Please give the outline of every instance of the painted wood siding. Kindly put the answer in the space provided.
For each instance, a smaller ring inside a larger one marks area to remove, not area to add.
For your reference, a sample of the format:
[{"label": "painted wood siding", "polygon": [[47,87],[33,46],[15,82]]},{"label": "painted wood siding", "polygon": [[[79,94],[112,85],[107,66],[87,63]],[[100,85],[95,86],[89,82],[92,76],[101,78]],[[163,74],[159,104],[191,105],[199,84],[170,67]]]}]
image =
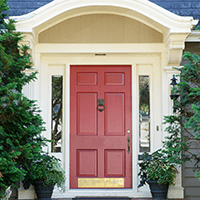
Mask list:
[{"label": "painted wood siding", "polygon": [[[195,172],[193,171],[194,167],[194,162],[186,162],[183,166],[182,170],[183,174],[183,186],[185,190],[185,198],[189,200],[199,200],[200,198],[200,181],[196,178],[195,177]],[[196,53],[196,54],[200,55],[200,43],[191,42],[187,42],[185,45],[185,49],[184,52],[188,51],[192,53]],[[200,145],[199,143],[194,146],[193,147],[192,151],[198,154],[200,151]],[[189,61],[183,59],[182,63],[180,64],[183,65],[185,64]]]},{"label": "painted wood siding", "polygon": [[39,34],[39,43],[163,43],[163,37],[161,33],[140,22],[136,21],[136,20],[125,17],[115,15],[103,14],[94,14],[92,15],[86,15],[72,18],[64,21],[44,31]]}]

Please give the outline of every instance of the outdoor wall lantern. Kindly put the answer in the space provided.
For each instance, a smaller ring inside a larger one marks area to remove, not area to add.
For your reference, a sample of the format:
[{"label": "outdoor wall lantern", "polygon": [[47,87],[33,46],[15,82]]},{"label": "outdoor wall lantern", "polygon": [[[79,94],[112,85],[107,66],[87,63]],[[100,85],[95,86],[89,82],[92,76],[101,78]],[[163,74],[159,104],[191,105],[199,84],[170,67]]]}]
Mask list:
[{"label": "outdoor wall lantern", "polygon": [[173,79],[172,77],[170,85],[173,86],[172,90],[171,91],[171,95],[170,96],[171,100],[175,100],[180,96],[177,92],[176,94],[176,89],[177,81],[176,83],[177,79],[176,80],[175,75],[173,75]]}]

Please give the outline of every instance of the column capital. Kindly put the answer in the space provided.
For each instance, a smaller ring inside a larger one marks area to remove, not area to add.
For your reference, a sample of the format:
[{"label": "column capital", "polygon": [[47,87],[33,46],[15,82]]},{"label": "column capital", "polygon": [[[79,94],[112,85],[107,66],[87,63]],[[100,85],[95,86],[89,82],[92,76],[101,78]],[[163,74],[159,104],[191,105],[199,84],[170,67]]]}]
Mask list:
[{"label": "column capital", "polygon": [[186,39],[189,34],[190,33],[171,33],[165,38],[164,43],[167,49],[167,65],[170,66],[179,66],[180,63],[182,59],[182,54],[185,47],[185,43]]}]

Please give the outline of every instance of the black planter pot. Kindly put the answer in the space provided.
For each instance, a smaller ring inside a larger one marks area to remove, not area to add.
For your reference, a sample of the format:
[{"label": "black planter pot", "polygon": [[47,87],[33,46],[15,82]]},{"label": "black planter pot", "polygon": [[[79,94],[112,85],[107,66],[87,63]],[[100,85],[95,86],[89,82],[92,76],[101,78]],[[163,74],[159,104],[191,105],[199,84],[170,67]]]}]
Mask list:
[{"label": "black planter pot", "polygon": [[167,199],[167,195],[169,186],[169,184],[162,184],[160,185],[156,182],[158,181],[154,181],[150,180],[146,182],[149,184],[150,189],[153,199]]},{"label": "black planter pot", "polygon": [[44,185],[44,182],[42,181],[34,181],[34,185],[33,183],[35,190],[35,191],[37,195],[37,199],[40,200],[50,200],[51,198],[54,187],[55,186],[50,186]]}]

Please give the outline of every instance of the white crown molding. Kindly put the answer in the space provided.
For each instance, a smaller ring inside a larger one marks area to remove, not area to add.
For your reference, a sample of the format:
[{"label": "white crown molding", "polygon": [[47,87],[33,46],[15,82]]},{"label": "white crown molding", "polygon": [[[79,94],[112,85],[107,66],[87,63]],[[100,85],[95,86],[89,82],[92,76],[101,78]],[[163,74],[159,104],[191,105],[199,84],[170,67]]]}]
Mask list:
[{"label": "white crown molding", "polygon": [[193,30],[189,36],[187,37],[186,42],[200,42],[200,31],[196,30]]}]

